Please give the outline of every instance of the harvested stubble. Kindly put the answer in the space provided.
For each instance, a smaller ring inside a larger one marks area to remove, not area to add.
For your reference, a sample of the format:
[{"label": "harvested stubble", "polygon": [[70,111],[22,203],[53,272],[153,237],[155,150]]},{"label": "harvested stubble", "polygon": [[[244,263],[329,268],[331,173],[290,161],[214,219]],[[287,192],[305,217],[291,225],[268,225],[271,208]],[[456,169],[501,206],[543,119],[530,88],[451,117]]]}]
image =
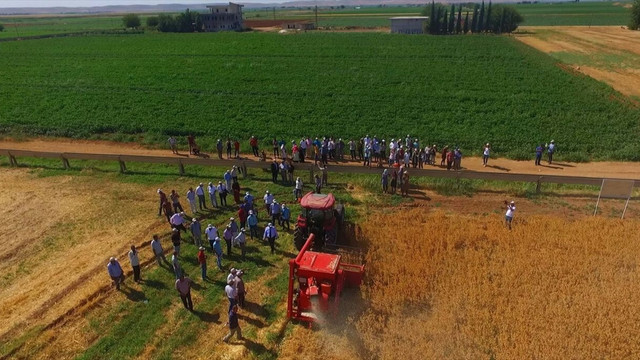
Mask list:
[{"label": "harvested stubble", "polygon": [[364,236],[371,242],[368,260],[368,283],[363,289],[371,304],[356,323],[369,357],[389,359],[402,354],[403,358],[537,359],[640,358],[640,313],[636,298],[640,288],[640,239],[637,221],[622,221],[596,217],[570,222],[559,218],[544,216],[529,217],[515,222],[513,231],[507,231],[498,216],[476,217],[451,217],[441,213],[429,214],[417,209],[397,217],[384,214],[375,215],[362,227]]}]

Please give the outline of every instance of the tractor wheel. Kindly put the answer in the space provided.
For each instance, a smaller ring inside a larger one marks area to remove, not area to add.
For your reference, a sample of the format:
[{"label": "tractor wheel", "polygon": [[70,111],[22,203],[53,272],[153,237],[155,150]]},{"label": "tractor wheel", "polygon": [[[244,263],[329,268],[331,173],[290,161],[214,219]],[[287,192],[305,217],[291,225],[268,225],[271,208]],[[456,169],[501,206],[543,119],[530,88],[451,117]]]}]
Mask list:
[{"label": "tractor wheel", "polygon": [[303,230],[297,226],[296,226],[294,230],[294,243],[298,251],[301,250],[305,243],[308,238]]},{"label": "tractor wheel", "polygon": [[333,229],[327,230],[325,232],[324,237],[324,241],[325,245],[331,246],[335,246],[336,245],[337,237],[337,222]]}]

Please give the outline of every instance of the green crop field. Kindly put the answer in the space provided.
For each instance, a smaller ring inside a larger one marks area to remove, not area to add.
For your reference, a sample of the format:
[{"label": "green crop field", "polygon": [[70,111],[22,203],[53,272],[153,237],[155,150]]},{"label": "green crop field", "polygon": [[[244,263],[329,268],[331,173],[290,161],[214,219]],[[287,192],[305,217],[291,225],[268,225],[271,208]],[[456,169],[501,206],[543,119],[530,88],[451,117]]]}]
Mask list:
[{"label": "green crop field", "polygon": [[628,25],[630,17],[630,9],[623,6],[631,3],[629,2],[580,2],[576,3],[553,3],[521,4],[515,5],[518,10],[523,16],[525,20],[522,25],[533,26],[555,26],[562,25],[579,26]]},{"label": "green crop field", "polygon": [[209,147],[217,137],[228,136],[247,138],[254,133],[261,138],[333,135],[344,138],[368,135],[395,137],[411,134],[429,142],[461,146],[467,153],[475,152],[488,140],[498,154],[515,158],[529,157],[536,143],[555,139],[566,159],[639,159],[640,147],[638,140],[640,111],[628,100],[599,81],[563,70],[553,59],[510,38],[493,36],[443,37],[361,33],[309,33],[290,35],[267,33],[222,33],[214,34],[164,34],[62,38],[3,43],[0,67],[6,70],[0,80],[0,132],[75,137],[102,137],[164,144],[167,135],[195,133]]},{"label": "green crop field", "polygon": [[86,32],[90,31],[122,29],[122,16],[52,16],[50,17],[0,17],[0,24],[5,25],[5,30],[0,33],[0,38],[8,38],[67,33]]}]

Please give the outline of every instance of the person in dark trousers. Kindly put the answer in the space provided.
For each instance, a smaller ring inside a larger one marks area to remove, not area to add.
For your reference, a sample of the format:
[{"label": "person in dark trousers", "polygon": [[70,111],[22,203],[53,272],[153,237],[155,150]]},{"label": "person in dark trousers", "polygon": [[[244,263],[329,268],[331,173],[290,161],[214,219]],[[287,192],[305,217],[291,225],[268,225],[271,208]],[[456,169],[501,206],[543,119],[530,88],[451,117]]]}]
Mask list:
[{"label": "person in dark trousers", "polygon": [[537,146],[535,152],[535,165],[538,166],[540,165],[541,160],[544,150],[544,146],[541,144]]},{"label": "person in dark trousers", "polygon": [[171,239],[176,255],[179,255],[181,242],[181,237],[180,232],[179,230],[174,228],[175,229],[172,229]]},{"label": "person in dark trousers", "polygon": [[230,311],[234,306],[237,306],[237,290],[235,286],[235,275],[232,276],[234,277],[228,278],[227,283],[224,290],[229,302],[229,306],[228,310]]},{"label": "person in dark trousers", "polygon": [[185,308],[193,312],[193,304],[190,292],[192,281],[190,278],[186,277],[181,273],[179,277],[175,283],[175,287],[179,294]]},{"label": "person in dark trousers", "polygon": [[113,282],[113,283],[117,290],[121,289],[120,288],[120,284],[124,281],[124,274],[122,269],[118,261],[115,257],[111,257],[107,266],[108,273]]},{"label": "person in dark trousers", "polygon": [[198,198],[198,201],[200,210],[207,209],[205,197],[205,191],[203,183],[200,183],[198,187],[196,189],[196,194]]},{"label": "person in dark trousers", "polygon": [[230,332],[223,338],[223,342],[228,343],[229,339],[236,333],[238,340],[243,340],[241,329],[238,322],[238,314],[237,316],[238,306],[234,305],[229,312],[229,320],[226,324],[229,326]]},{"label": "person in dark trousers", "polygon": [[163,209],[168,222],[171,223],[171,218],[174,214],[171,203],[167,200],[166,199],[163,205]]},{"label": "person in dark trousers", "polygon": [[229,159],[231,158],[232,148],[232,143],[230,138],[228,138],[226,144],[226,151],[227,159]]},{"label": "person in dark trousers", "polygon": [[254,136],[252,136],[250,140],[250,145],[252,149],[253,154],[255,157],[259,157],[258,141],[256,137]]},{"label": "person in dark trousers", "polygon": [[200,263],[202,280],[204,281],[207,277],[207,269],[205,248],[203,247],[199,247],[199,251],[197,255],[199,265]]},{"label": "person in dark trousers", "polygon": [[218,139],[216,144],[216,148],[218,155],[219,159],[223,159],[223,144],[221,140],[222,139]]},{"label": "person in dark trousers", "polygon": [[227,256],[231,256],[233,234],[233,232],[230,225],[228,225],[224,231],[223,233],[223,237],[226,243],[227,247]]},{"label": "person in dark trousers", "polygon": [[172,202],[173,208],[175,213],[182,212],[184,211],[181,205],[179,200],[179,196],[175,190],[172,190],[170,196]]},{"label": "person in dark trousers", "polygon": [[166,195],[161,189],[157,189],[157,192],[159,196],[159,209],[158,216],[161,216],[162,214],[164,204],[167,200],[167,196]]},{"label": "person in dark trousers", "polygon": [[289,208],[283,202],[281,210],[281,222],[282,230],[284,230],[286,224],[286,229],[290,231],[290,219],[291,213]]},{"label": "person in dark trousers", "polygon": [[319,175],[317,174],[316,173],[314,177],[315,185],[315,191],[318,195],[319,194],[321,193],[322,185],[322,181]]},{"label": "person in dark trousers", "polygon": [[268,240],[271,250],[272,255],[275,251],[275,241],[278,236],[277,231],[277,230],[273,224],[274,223],[269,223],[265,229],[263,236],[263,240]]},{"label": "person in dark trousers", "polygon": [[279,171],[279,165],[276,160],[275,157],[274,159],[270,166],[271,173],[272,177],[272,181],[273,183],[277,183]]},{"label": "person in dark trousers", "polygon": [[551,141],[547,148],[548,162],[550,164],[552,164],[553,158],[553,156],[555,152],[555,148],[556,146],[554,140],[551,140]]},{"label": "person in dark trousers", "polygon": [[141,280],[140,271],[140,263],[137,250],[136,249],[135,245],[131,245],[131,249],[128,254],[129,259],[133,270],[134,277],[134,281],[138,284]]},{"label": "person in dark trousers", "polygon": [[241,270],[236,273],[235,284],[237,292],[237,299],[238,305],[239,307],[244,309],[245,307],[245,299],[246,291],[244,282],[242,278],[244,272]]}]

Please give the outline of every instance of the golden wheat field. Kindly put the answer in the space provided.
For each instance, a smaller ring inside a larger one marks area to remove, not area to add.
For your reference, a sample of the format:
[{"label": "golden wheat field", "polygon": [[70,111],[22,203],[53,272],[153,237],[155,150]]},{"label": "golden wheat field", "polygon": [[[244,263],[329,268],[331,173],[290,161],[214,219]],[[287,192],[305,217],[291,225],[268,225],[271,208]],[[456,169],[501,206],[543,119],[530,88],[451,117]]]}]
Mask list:
[{"label": "golden wheat field", "polygon": [[[479,217],[454,216],[414,209],[398,217],[385,213],[374,214],[362,226],[362,235],[369,243],[367,284],[363,287],[364,307],[341,331],[321,330],[313,337],[305,330],[298,331],[284,344],[282,354],[306,354],[308,358],[327,358],[428,359],[636,359],[640,356],[640,249],[639,221],[615,220],[600,217],[569,221],[557,217],[537,216],[516,219],[512,232],[505,229],[501,217],[494,215]],[[349,350],[349,356],[333,351],[332,340],[342,340],[341,348]],[[344,344],[348,334],[360,335]]]}]

